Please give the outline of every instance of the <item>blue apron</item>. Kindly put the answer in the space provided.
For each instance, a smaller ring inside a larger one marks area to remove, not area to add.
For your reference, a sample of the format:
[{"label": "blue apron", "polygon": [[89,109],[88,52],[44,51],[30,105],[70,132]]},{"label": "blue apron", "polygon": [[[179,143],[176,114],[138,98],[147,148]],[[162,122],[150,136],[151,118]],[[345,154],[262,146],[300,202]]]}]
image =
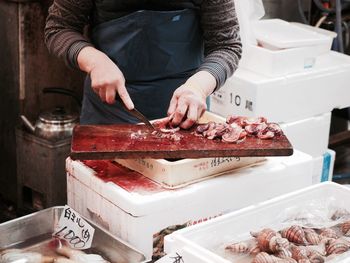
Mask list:
[{"label": "blue apron", "polygon": [[[166,116],[170,100],[174,91],[188,79],[202,63],[203,57],[203,44],[198,15],[195,10],[187,9],[172,11],[150,11],[146,10],[138,11],[120,18],[103,23],[95,27],[92,32],[92,41],[96,48],[107,54],[121,70],[126,80],[126,87],[137,109],[150,119],[160,118]],[[98,95],[91,89],[91,79],[87,77],[85,83],[81,119],[81,124],[99,124],[132,123],[139,122],[124,109],[119,101],[112,105],[102,102]]]}]

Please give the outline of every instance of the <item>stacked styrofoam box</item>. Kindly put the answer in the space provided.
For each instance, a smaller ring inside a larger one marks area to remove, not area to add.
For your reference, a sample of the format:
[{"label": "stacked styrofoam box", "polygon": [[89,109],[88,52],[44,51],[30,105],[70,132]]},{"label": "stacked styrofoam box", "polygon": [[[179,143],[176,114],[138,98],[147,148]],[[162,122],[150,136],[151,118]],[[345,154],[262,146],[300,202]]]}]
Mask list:
[{"label": "stacked styrofoam box", "polygon": [[[82,215],[103,226],[112,233],[129,243],[144,253],[147,258],[151,258],[154,244],[158,238],[157,233],[168,228],[179,228],[194,224],[225,213],[245,207],[312,184],[312,168],[313,164],[312,157],[296,150],[294,155],[289,157],[270,157],[259,166],[243,169],[238,172],[234,172],[186,186],[175,190],[166,189],[138,173],[125,169],[125,173],[116,167],[116,163],[105,161],[86,161],[85,163],[68,159],[66,164],[68,185],[68,204]],[[88,167],[86,162],[94,162]]]},{"label": "stacked styrofoam box", "polygon": [[[331,111],[336,108],[345,108],[350,106],[350,97],[343,95],[348,93],[348,84],[350,80],[350,57],[339,53],[331,52],[318,58],[318,63],[315,68],[307,72],[287,75],[278,77],[268,77],[242,69],[239,69],[233,77],[229,79],[223,88],[211,96],[210,101],[210,110],[215,113],[225,116],[232,114],[246,116],[265,116],[271,122],[275,122],[279,123],[290,140],[294,148],[305,152],[311,155],[318,160],[323,159],[323,155],[328,151],[328,144],[330,125]],[[317,160],[315,160],[315,165],[317,165]]]},{"label": "stacked styrofoam box", "polygon": [[333,175],[334,166],[336,154],[335,151],[328,149],[322,156],[316,157],[313,158],[313,184],[315,184],[328,181],[332,181]]},{"label": "stacked styrofoam box", "polygon": [[304,72],[316,66],[320,55],[329,52],[333,39],[336,35],[335,33],[321,29],[316,29],[310,26],[308,27],[295,23],[289,23],[285,21],[277,19],[261,19],[264,15],[264,7],[261,0],[235,0],[235,5],[237,16],[240,26],[240,33],[243,46],[243,52],[240,64],[241,67],[268,76],[277,76],[299,72]]},{"label": "stacked styrofoam box", "polygon": [[270,122],[284,123],[288,123],[302,120],[330,112],[336,108],[345,108],[350,106],[350,96],[345,96],[348,92],[348,86],[350,79],[350,57],[334,52],[330,52],[329,54],[320,56],[316,68],[302,73],[290,74],[277,77],[267,77],[261,74],[255,73],[245,69],[239,68],[232,77],[227,80],[224,86],[210,97],[210,111],[218,114],[222,116],[226,116],[232,114],[246,116],[265,116]]},{"label": "stacked styrofoam box", "polygon": [[[329,182],[320,184],[278,197],[271,200],[242,209],[222,216],[201,224],[177,231],[165,238],[165,250],[168,255],[156,263],[173,262],[168,259],[179,257],[185,262],[198,263],[227,263],[232,262],[224,257],[224,245],[250,236],[250,231],[257,231],[267,227],[279,229],[291,215],[291,211],[296,211],[300,219],[301,213],[313,209],[318,210],[315,224],[320,223],[320,218],[325,218],[331,210],[327,210],[336,208],[350,210],[350,193],[350,189],[334,183]],[[350,252],[349,251],[341,255],[333,256],[331,262],[348,263],[349,261]],[[319,208],[325,214],[321,216]],[[332,204],[329,200],[333,200]]]}]

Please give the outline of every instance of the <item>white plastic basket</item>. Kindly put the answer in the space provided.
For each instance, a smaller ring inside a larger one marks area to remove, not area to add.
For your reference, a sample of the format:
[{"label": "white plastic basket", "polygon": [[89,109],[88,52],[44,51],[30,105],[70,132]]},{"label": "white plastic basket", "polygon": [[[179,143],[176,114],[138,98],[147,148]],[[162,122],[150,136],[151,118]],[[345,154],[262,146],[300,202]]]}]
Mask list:
[{"label": "white plastic basket", "polygon": [[[344,208],[350,211],[350,189],[346,187],[330,182],[326,182],[275,198],[270,200],[220,217],[201,224],[177,231],[170,235],[165,237],[165,250],[169,257],[173,256],[177,254],[183,257],[184,262],[221,263],[228,263],[233,262],[224,258],[220,251],[219,247],[223,244],[228,243],[234,239],[239,239],[247,236],[250,231],[255,231],[267,227],[275,226],[281,223],[279,216],[289,209],[306,206],[311,199],[314,202],[323,202],[332,198],[336,202],[338,202],[340,207]],[[350,262],[350,251],[337,257],[329,262]],[[167,262],[165,259],[160,262]]]}]

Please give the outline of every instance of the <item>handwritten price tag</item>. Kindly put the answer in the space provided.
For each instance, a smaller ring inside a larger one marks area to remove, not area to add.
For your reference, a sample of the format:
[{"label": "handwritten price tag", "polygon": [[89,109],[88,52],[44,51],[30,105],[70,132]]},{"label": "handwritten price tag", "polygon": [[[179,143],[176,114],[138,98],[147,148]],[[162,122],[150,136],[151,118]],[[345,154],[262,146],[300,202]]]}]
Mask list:
[{"label": "handwritten price tag", "polygon": [[63,210],[62,214],[53,234],[53,236],[57,237],[66,241],[68,245],[72,248],[77,249],[87,249],[91,247],[92,242],[95,229],[84,220],[78,213],[68,206],[66,205]]}]

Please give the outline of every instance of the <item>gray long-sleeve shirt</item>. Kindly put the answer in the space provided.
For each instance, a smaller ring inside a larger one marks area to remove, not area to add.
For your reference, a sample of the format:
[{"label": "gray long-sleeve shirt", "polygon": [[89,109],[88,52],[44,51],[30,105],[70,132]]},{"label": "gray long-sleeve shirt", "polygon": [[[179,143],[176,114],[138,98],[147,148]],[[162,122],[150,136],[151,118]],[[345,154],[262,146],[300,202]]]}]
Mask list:
[{"label": "gray long-sleeve shirt", "polygon": [[50,52],[63,59],[70,66],[77,67],[77,57],[81,49],[87,46],[92,46],[88,39],[84,37],[83,32],[86,25],[93,27],[99,24],[128,14],[138,10],[175,10],[179,9],[190,8],[198,10],[200,15],[200,22],[203,33],[205,58],[199,69],[207,71],[213,75],[217,82],[217,88],[221,87],[228,77],[232,75],[237,68],[241,54],[241,44],[239,34],[239,27],[235,11],[234,0],[174,0],[170,1],[160,0],[55,0],[49,10],[45,30],[45,41]]}]

